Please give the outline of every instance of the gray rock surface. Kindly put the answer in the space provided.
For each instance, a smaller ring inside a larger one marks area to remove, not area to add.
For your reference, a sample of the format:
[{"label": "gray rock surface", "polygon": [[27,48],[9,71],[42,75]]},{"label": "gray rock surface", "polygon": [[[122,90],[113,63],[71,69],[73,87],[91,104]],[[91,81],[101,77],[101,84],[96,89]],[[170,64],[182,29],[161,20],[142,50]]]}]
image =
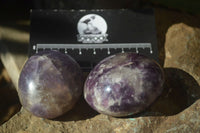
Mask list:
[{"label": "gray rock surface", "polygon": [[110,116],[100,114],[90,119],[79,121],[69,121],[63,122],[44,119],[36,117],[32,115],[28,112],[22,108],[20,112],[17,114],[10,120],[6,123],[0,127],[0,132],[5,133],[66,133],[78,133],[82,132],[93,133],[128,133],[126,132],[135,133],[149,133],[153,132],[158,133],[164,132],[169,133],[178,132],[185,133],[196,132],[200,131],[200,111],[199,113],[200,105],[200,99],[191,106],[182,112],[176,115],[167,117],[162,116],[160,117],[150,116],[152,117],[147,117],[125,118],[127,119],[108,117]]},{"label": "gray rock surface", "polygon": [[196,81],[200,84],[200,29],[195,27],[191,27],[183,23],[178,23],[180,24],[175,24],[170,27],[166,35],[165,50],[166,55],[164,67],[168,67],[178,68],[188,73],[193,76]]}]

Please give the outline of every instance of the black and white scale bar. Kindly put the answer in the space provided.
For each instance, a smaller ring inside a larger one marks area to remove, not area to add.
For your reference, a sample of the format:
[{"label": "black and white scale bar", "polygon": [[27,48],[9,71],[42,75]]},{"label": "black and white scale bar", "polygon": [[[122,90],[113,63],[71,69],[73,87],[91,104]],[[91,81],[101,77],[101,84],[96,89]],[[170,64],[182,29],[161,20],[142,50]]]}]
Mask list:
[{"label": "black and white scale bar", "polygon": [[92,49],[94,50],[94,54],[96,54],[95,49],[108,49],[108,55],[109,53],[109,49],[122,49],[122,53],[123,52],[125,51],[123,49],[127,48],[131,49],[129,48],[135,48],[137,53],[139,52],[138,49],[139,48],[149,48],[150,50],[151,55],[153,53],[152,48],[152,47],[151,43],[111,43],[109,44],[39,44],[33,45],[33,50],[36,50],[36,54],[38,51],[38,49],[66,49],[64,50],[71,49],[80,49],[78,50],[85,49]]}]

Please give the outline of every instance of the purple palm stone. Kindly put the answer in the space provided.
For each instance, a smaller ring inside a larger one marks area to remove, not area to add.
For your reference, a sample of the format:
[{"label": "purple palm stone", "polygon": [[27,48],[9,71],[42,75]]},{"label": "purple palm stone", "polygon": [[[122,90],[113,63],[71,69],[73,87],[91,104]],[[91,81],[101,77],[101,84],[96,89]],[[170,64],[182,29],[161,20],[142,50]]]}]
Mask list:
[{"label": "purple palm stone", "polygon": [[141,55],[134,53],[118,53],[120,54],[113,55],[106,58],[96,65],[94,69],[90,73],[87,78],[84,87],[84,97],[88,104],[94,109],[100,113],[118,117],[126,116],[138,113],[142,111],[155,101],[156,98],[161,94],[162,90],[162,86],[164,82],[164,78],[163,71],[159,65],[153,60]]},{"label": "purple palm stone", "polygon": [[37,116],[50,119],[55,118],[63,114],[71,109],[79,98],[82,92],[83,83],[82,74],[81,70],[79,66],[70,56],[62,54],[62,53],[54,51],[45,51],[31,56],[25,64],[22,70],[19,78],[19,82],[18,93],[21,103],[23,107]]}]

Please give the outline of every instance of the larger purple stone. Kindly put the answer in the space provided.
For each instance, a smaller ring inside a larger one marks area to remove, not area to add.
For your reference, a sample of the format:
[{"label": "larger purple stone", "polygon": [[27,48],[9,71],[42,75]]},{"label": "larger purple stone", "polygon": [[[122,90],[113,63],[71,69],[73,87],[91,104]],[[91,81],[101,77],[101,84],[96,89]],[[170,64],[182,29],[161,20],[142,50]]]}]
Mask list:
[{"label": "larger purple stone", "polygon": [[50,51],[46,52],[42,52],[32,56],[28,60],[25,64],[21,72],[19,80],[19,87],[18,92],[21,103],[23,107],[37,116],[51,119],[59,116],[70,110],[74,105],[79,98],[82,92],[83,82],[82,74],[81,70],[79,66],[70,56],[62,54],[62,53],[54,51]]},{"label": "larger purple stone", "polygon": [[85,83],[84,88],[84,97],[87,102],[92,108],[101,113],[109,115],[118,117],[131,115],[142,111],[155,101],[156,98],[160,95],[162,91],[162,87],[164,80],[163,72],[160,66],[154,61],[142,55],[139,55],[135,53],[120,53],[106,58],[99,63],[90,73]]}]

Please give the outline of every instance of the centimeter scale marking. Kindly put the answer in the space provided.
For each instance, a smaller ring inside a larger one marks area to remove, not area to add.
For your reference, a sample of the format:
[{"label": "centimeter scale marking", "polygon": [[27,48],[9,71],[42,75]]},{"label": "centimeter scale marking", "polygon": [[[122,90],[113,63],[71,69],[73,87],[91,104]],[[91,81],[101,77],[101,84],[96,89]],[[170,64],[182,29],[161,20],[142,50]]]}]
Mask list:
[{"label": "centimeter scale marking", "polygon": [[111,43],[109,44],[41,44],[33,45],[33,50],[35,50],[37,54],[38,53],[38,49],[65,49],[65,53],[67,53],[67,49],[79,49],[79,53],[81,56],[82,52],[81,49],[93,49],[93,53],[95,56],[96,52],[96,49],[107,49],[107,54],[110,54],[110,49],[121,49],[122,51],[122,53],[124,53],[124,49],[126,48],[131,49],[129,48],[134,48],[136,49],[136,53],[139,53],[138,48],[149,48],[150,50],[151,55],[153,53],[152,48],[152,47],[151,43]]}]

